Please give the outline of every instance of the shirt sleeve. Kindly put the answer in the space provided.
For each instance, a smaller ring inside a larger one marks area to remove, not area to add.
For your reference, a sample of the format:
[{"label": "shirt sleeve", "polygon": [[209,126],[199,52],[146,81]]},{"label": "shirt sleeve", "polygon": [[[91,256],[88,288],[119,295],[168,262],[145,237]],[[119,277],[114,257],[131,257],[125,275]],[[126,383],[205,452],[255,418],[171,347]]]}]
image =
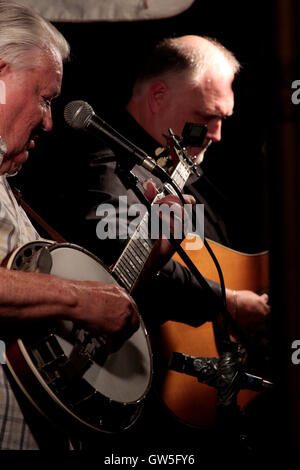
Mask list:
[{"label": "shirt sleeve", "polygon": [[163,323],[170,320],[181,322],[197,327],[207,321],[214,321],[219,312],[217,305],[222,300],[220,285],[212,281],[206,280],[208,285],[208,289],[202,287],[192,273],[178,262],[171,259],[160,271],[158,275],[149,280],[145,280],[139,284],[134,293],[134,297],[146,318],[148,323]]}]

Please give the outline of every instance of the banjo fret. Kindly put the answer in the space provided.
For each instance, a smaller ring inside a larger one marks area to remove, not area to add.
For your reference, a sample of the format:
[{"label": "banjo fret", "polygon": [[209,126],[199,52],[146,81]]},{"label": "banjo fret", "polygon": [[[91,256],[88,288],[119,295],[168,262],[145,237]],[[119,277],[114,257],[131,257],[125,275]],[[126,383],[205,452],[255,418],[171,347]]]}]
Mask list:
[{"label": "banjo fret", "polygon": [[[115,265],[112,271],[119,278],[124,282],[125,278],[125,284],[130,292],[134,286],[134,285],[141,273],[150,254],[153,247],[154,243],[150,238],[146,238],[148,231],[148,221],[149,217],[147,212],[143,218]],[[130,265],[131,271],[129,268]]]},{"label": "banjo fret", "polygon": [[[126,247],[117,261],[112,271],[127,289],[131,292],[143,269],[150,255],[155,242],[149,235],[149,213],[146,211],[139,225],[134,232]],[[180,190],[182,190],[192,171],[184,162],[179,161],[171,176],[173,180]],[[162,192],[156,197],[154,201],[164,196]]]}]

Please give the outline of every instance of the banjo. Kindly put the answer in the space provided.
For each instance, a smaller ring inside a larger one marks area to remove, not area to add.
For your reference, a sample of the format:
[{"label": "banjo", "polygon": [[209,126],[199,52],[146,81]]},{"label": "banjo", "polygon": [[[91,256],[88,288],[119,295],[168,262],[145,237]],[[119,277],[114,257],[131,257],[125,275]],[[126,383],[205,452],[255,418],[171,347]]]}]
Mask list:
[{"label": "banjo", "polygon": [[[32,330],[19,335],[18,339],[11,342],[6,352],[6,364],[11,374],[23,392],[43,416],[67,428],[79,432],[94,431],[113,433],[125,430],[134,424],[141,412],[143,404],[152,383],[153,369],[153,360],[150,340],[142,319],[140,317],[140,327],[122,346],[118,351],[108,354],[103,339],[77,327],[72,321],[56,321],[47,326],[36,324]],[[129,293],[133,290],[149,256],[155,241],[141,234],[148,233],[149,214],[146,212],[113,268],[109,269],[93,254],[82,247],[69,243],[58,243],[46,241],[35,241],[27,243],[14,251],[6,263],[8,269],[45,273],[68,279],[121,284]],[[192,170],[192,163],[181,158],[170,176],[179,189],[183,188]],[[158,197],[164,197],[163,191]],[[166,188],[170,193],[173,188]]]},{"label": "banjo", "polygon": [[[115,352],[107,354],[104,340],[99,336],[93,336],[85,330],[79,329],[70,321],[56,321],[46,327],[38,324],[10,344],[6,352],[6,365],[23,392],[43,416],[68,429],[75,429],[80,433],[90,431],[101,431],[109,433],[119,432],[128,428],[136,421],[141,411],[144,400],[150,388],[152,380],[152,355],[150,341],[141,317],[139,329]],[[17,249],[9,258],[6,268],[47,273],[68,279],[96,281],[115,284],[120,283],[125,274],[118,275],[117,271],[111,271],[94,255],[80,246],[67,243],[52,243],[44,241],[34,241],[26,244]]]}]

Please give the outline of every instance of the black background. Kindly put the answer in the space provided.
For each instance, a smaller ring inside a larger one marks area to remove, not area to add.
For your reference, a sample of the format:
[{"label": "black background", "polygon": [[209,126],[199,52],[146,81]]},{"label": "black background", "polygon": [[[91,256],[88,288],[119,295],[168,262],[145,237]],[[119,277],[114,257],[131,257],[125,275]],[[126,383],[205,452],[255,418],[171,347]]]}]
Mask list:
[{"label": "black background", "polygon": [[299,167],[299,108],[291,103],[291,85],[293,80],[299,79],[299,6],[296,1],[208,2],[197,0],[189,10],[173,18],[143,22],[132,22],[76,24],[58,23],[57,27],[64,33],[72,47],[72,60],[65,67],[62,95],[53,105],[54,131],[42,137],[22,171],[14,180],[23,192],[25,199],[47,220],[70,241],[76,240],[76,212],[84,177],[85,156],[91,144],[88,139],[67,128],[63,118],[64,107],[70,100],[81,99],[89,102],[100,116],[125,104],[130,96],[131,85],[143,61],[158,40],[166,36],[189,34],[200,34],[215,37],[235,53],[243,68],[234,85],[236,100],[234,116],[223,123],[223,141],[210,147],[203,167],[207,176],[213,181],[227,199],[230,213],[226,220],[233,242],[233,247],[241,251],[255,252],[271,247],[271,279],[274,362],[275,371],[279,378],[280,387],[270,426],[274,427],[278,440],[285,440],[300,449],[299,425],[299,400],[300,382],[298,368],[291,364],[291,342],[300,338],[299,295],[300,266],[299,239],[300,234],[299,207],[300,198],[298,181]]},{"label": "black background", "polygon": [[224,122],[221,142],[210,147],[203,165],[206,174],[225,196],[229,214],[226,221],[234,249],[247,252],[255,252],[268,248],[268,226],[266,222],[266,197],[267,191],[265,165],[262,150],[266,135],[265,128],[268,117],[266,105],[268,91],[264,82],[265,77],[262,70],[265,66],[266,51],[265,36],[269,22],[268,3],[252,2],[244,5],[236,2],[205,2],[197,0],[189,10],[175,17],[168,19],[132,22],[60,23],[55,24],[71,44],[71,62],[66,64],[61,97],[53,102],[54,129],[51,133],[41,137],[21,173],[14,182],[22,191],[25,199],[55,228],[71,241],[76,240],[74,223],[85,161],[89,143],[85,137],[68,129],[63,119],[63,111],[65,104],[74,99],[89,101],[98,115],[103,116],[107,110],[111,111],[126,103],[130,95],[132,85],[142,62],[157,42],[165,36],[176,36],[186,34],[199,34],[215,37],[233,52],[242,65],[242,70],[234,84],[236,102],[234,116]]}]

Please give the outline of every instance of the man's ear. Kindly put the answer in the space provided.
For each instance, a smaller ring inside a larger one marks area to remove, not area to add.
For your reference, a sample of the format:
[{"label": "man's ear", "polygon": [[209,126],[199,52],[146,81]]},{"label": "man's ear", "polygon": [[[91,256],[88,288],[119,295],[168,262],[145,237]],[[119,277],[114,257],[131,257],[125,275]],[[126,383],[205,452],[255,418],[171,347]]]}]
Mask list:
[{"label": "man's ear", "polygon": [[151,83],[148,92],[148,101],[150,109],[153,114],[156,114],[162,111],[162,109],[166,106],[169,96],[169,90],[166,84],[161,80],[156,80]]}]

